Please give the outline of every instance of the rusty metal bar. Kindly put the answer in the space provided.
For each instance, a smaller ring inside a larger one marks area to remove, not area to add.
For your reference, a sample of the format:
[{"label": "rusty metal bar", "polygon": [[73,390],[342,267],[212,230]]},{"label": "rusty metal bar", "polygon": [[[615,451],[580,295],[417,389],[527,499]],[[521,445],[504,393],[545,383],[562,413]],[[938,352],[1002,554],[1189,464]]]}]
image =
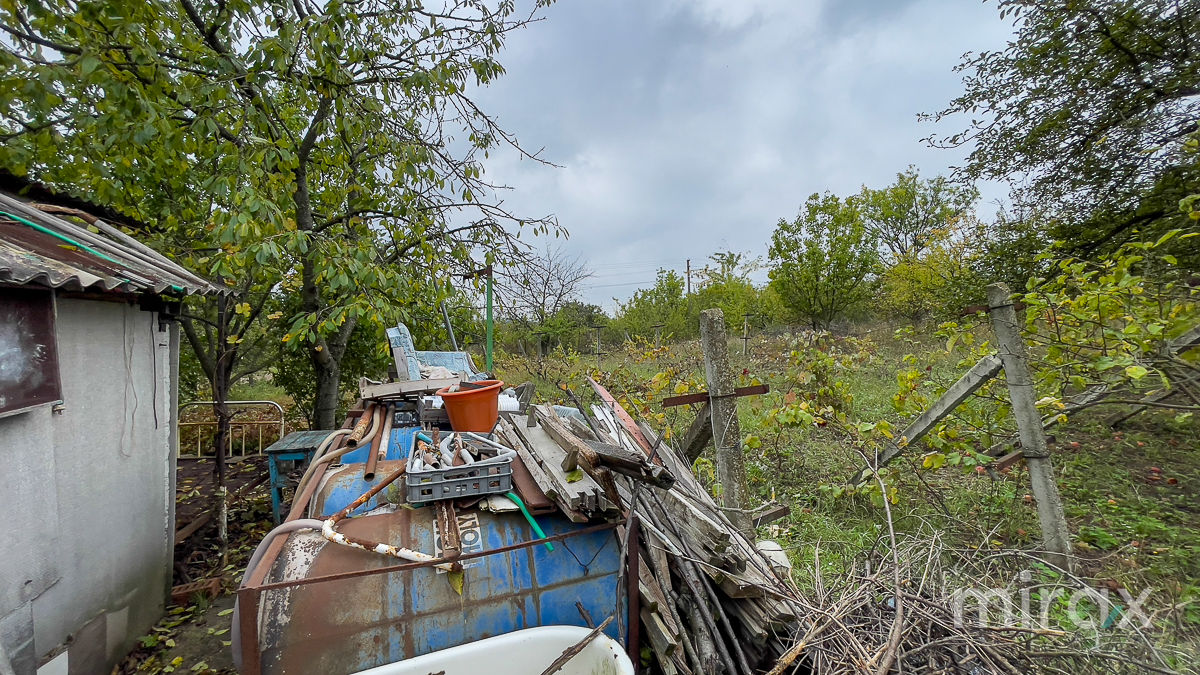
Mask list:
[{"label": "rusty metal bar", "polygon": [[[244,587],[264,591],[276,590],[329,581],[334,581],[434,566],[451,562],[443,558],[436,558],[429,561],[406,563],[385,567],[338,573],[304,579],[298,579]],[[606,530],[613,530],[622,523],[603,523],[598,525],[575,531],[508,545],[488,550],[462,554],[455,560],[459,562],[522,549]],[[265,563],[265,555],[263,561],[257,567],[262,568]]]},{"label": "rusty metal bar", "polygon": [[631,513],[629,517],[629,528],[627,542],[627,560],[628,568],[626,581],[627,585],[628,632],[627,653],[633,665],[635,675],[640,671],[640,598],[639,594],[640,572],[640,522],[636,513]]},{"label": "rusty metal bar", "polygon": [[[672,407],[689,404],[701,403],[709,401],[711,397],[707,391],[694,394],[690,394],[666,398],[661,401],[662,408]],[[733,396],[740,397],[765,394],[769,392],[769,385],[755,385],[735,388]]]},{"label": "rusty metal bar", "polygon": [[260,589],[252,587],[242,587],[237,591],[240,609],[238,615],[240,627],[242,659],[239,670],[244,675],[261,675],[261,657],[259,646],[258,625]]}]

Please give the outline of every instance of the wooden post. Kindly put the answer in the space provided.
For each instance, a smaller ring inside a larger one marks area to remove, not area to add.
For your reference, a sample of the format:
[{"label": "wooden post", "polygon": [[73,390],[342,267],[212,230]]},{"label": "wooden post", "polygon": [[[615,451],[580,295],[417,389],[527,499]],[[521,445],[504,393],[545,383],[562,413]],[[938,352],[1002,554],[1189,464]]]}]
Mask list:
[{"label": "wooden post", "polygon": [[717,477],[722,489],[722,506],[730,510],[726,514],[734,525],[749,536],[753,536],[752,520],[746,512],[746,475],[736,403],[734,376],[729,364],[729,349],[723,313],[719,308],[703,310],[700,315],[700,330],[710,404]]},{"label": "wooden post", "polygon": [[1028,467],[1042,534],[1042,543],[1048,561],[1064,569],[1070,570],[1070,542],[1068,529],[1040,416],[1035,404],[1036,394],[1029,368],[1026,348],[1008,286],[1002,283],[994,283],[987,287],[989,311],[999,354],[1006,377],[1014,416],[1018,424],[1022,452]]}]

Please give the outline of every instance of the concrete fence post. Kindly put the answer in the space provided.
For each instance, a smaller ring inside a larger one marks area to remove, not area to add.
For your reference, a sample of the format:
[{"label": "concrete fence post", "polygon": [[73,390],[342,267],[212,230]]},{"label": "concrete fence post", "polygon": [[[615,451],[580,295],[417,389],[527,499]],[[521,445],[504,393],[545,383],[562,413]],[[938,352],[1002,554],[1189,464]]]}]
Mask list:
[{"label": "concrete fence post", "polygon": [[722,489],[722,505],[731,521],[739,530],[752,536],[753,530],[752,520],[747,512],[746,473],[737,411],[734,376],[729,363],[729,344],[722,310],[715,308],[702,311],[700,315],[700,330],[710,404],[717,477]]},{"label": "concrete fence post", "polygon": [[1026,347],[1008,286],[1002,283],[994,283],[987,287],[989,312],[996,339],[997,350],[1005,373],[1014,415],[1018,424],[1022,453],[1028,467],[1042,535],[1042,544],[1047,561],[1064,569],[1070,570],[1071,554],[1069,533],[1042,424],[1041,416],[1036,407],[1036,395],[1029,367]]}]

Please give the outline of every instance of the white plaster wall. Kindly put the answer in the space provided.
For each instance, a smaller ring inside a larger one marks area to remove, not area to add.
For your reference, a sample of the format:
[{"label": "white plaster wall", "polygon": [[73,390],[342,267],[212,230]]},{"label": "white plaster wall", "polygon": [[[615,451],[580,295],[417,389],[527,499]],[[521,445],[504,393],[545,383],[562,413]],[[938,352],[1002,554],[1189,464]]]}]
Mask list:
[{"label": "white plaster wall", "polygon": [[161,615],[165,593],[169,586],[173,545],[174,411],[178,334],[173,325],[160,331],[157,315],[127,304],[59,298],[57,308],[58,351],[65,409],[58,414],[44,408],[0,420],[0,508],[15,546],[0,546],[0,637],[19,675],[29,672],[30,662],[40,660],[69,641],[68,658],[70,674],[108,673],[114,660]]}]

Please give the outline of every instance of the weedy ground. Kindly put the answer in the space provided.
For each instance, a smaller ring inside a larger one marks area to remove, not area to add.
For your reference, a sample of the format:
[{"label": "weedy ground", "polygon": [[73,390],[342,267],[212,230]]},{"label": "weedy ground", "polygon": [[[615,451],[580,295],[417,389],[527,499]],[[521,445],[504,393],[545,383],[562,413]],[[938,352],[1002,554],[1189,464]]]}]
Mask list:
[{"label": "weedy ground", "polygon": [[[781,542],[793,561],[793,578],[802,586],[815,582],[817,564],[824,579],[850,574],[858,560],[888,544],[888,525],[882,502],[886,494],[897,536],[937,537],[948,554],[978,560],[1010,559],[1010,565],[962,565],[975,576],[963,581],[987,588],[1012,588],[1024,570],[1049,584],[1061,576],[1026,554],[1037,550],[1040,535],[1028,475],[1022,463],[1002,472],[990,471],[970,444],[954,437],[958,430],[987,419],[987,411],[953,420],[937,431],[934,445],[914,444],[880,475],[884,488],[847,489],[848,480],[865,466],[865,456],[881,445],[880,427],[897,435],[913,416],[912,396],[931,401],[970,366],[933,332],[882,327],[852,336],[785,335],[756,337],[743,355],[741,339],[730,340],[731,361],[741,384],[767,383],[771,393],[738,399],[751,491],[759,503],[775,500],[792,508],[789,516],[761,529],[758,536]],[[1119,606],[1122,590],[1135,598],[1150,589],[1140,607],[1153,622],[1146,639],[1164,647],[1168,667],[1187,670],[1200,658],[1200,420],[1168,411],[1147,411],[1114,430],[1104,422],[1114,408],[1098,407],[1073,416],[1050,431],[1050,446],[1078,563],[1073,583],[1108,590]],[[575,406],[559,385],[567,384],[586,405],[595,402],[584,378],[590,375],[602,383],[635,415],[678,440],[695,418],[695,407],[661,408],[662,398],[704,390],[703,361],[697,341],[658,347],[645,342],[630,344],[601,358],[559,352],[542,359],[503,357],[498,362],[499,376],[509,382],[535,381],[540,399]],[[1051,622],[1058,628],[1075,628],[1081,615],[1070,616],[1065,599],[1051,606]],[[694,464],[694,472],[716,492],[711,446]],[[995,433],[981,436],[990,440],[1002,438],[1012,422],[997,418]]]}]

